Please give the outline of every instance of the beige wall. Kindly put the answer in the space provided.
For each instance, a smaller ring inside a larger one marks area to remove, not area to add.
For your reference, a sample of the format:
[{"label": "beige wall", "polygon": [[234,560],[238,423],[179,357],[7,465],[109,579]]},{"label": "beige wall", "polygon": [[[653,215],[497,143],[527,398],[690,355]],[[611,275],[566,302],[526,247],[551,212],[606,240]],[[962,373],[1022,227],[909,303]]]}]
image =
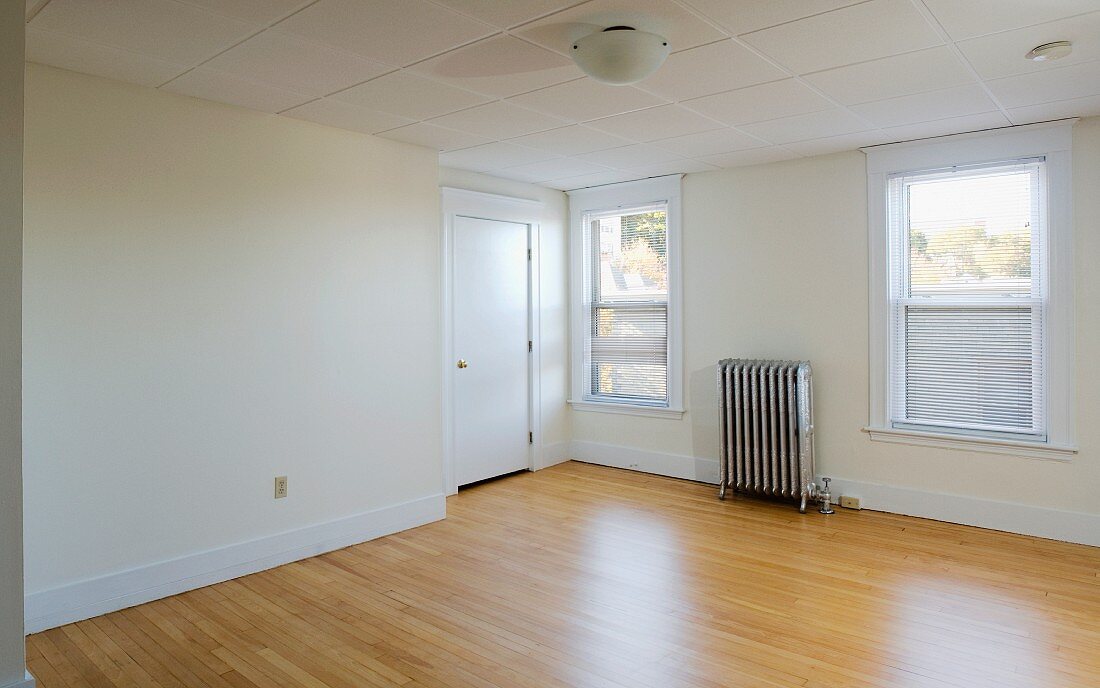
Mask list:
[{"label": "beige wall", "polygon": [[1095,342],[1100,341],[1100,307],[1091,296],[1100,292],[1100,276],[1090,265],[1100,253],[1100,193],[1100,118],[1079,121],[1074,130],[1074,178],[1077,272],[1077,410],[1079,455],[1069,463],[969,452],[872,443],[861,430],[868,422],[868,283],[866,177],[864,154],[856,152],[687,176],[683,188],[684,311],[686,400],[690,412],[680,421],[573,412],[574,438],[579,441],[625,446],[648,451],[713,459],[717,457],[716,394],[712,366],[721,357],[806,358],[814,363],[818,473],[842,479],[1096,515],[1100,513],[1100,426],[1091,420],[1100,416],[1100,363]]},{"label": "beige wall", "polygon": [[569,383],[568,290],[568,197],[562,191],[462,170],[440,168],[440,185],[444,186],[540,201],[543,205],[540,227],[540,343],[541,426],[545,466],[567,457],[567,444],[571,438],[571,415],[565,402]]},{"label": "beige wall", "polygon": [[22,195],[24,32],[23,3],[0,3],[0,687],[24,679],[23,604],[23,567],[21,445],[21,337]]},{"label": "beige wall", "polygon": [[[30,64],[27,102],[25,290],[25,405],[27,582],[28,593],[253,540],[441,493],[438,167],[435,152],[381,139]],[[275,475],[289,476],[289,499],[273,500]]]}]

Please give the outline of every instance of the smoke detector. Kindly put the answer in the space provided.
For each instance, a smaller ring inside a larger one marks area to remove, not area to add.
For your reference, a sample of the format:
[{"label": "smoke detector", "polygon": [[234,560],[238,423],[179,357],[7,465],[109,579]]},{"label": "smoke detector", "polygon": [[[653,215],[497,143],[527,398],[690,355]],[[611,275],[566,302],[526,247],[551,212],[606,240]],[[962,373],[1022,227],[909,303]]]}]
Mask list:
[{"label": "smoke detector", "polygon": [[1069,41],[1058,41],[1040,45],[1029,51],[1025,56],[1026,58],[1036,62],[1043,62],[1057,60],[1067,56],[1072,52],[1072,43]]}]

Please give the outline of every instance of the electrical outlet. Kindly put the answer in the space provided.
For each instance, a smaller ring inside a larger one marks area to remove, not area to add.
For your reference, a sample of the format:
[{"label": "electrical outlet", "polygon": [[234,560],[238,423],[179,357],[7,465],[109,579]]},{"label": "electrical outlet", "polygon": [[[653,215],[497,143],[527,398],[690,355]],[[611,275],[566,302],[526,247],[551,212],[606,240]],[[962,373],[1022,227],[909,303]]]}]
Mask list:
[{"label": "electrical outlet", "polygon": [[861,500],[859,497],[845,496],[841,496],[839,503],[841,507],[858,510],[861,509]]},{"label": "electrical outlet", "polygon": [[275,499],[279,499],[287,497],[288,491],[287,480],[287,476],[277,476],[275,479]]}]

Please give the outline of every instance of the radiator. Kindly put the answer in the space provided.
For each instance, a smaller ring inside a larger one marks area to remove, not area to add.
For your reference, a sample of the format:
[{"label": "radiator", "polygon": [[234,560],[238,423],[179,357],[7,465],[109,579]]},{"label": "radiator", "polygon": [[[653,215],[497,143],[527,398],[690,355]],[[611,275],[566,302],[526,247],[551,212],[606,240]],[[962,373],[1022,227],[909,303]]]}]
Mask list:
[{"label": "radiator", "polygon": [[720,480],[719,497],[724,499],[728,490],[800,501],[800,512],[805,512],[808,500],[814,498],[814,432],[812,408],[812,378],[810,362],[802,361],[724,359],[718,363],[717,371],[720,417]]}]

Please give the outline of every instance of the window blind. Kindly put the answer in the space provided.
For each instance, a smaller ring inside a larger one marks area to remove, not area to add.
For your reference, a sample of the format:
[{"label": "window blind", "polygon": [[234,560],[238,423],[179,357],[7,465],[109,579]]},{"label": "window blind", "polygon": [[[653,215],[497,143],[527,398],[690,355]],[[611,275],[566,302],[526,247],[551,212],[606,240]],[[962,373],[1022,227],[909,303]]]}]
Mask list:
[{"label": "window blind", "polygon": [[968,433],[1045,437],[1044,323],[1045,288],[1044,261],[1045,224],[1043,160],[1035,159],[895,175],[889,179],[891,314],[891,419],[893,424]]},{"label": "window blind", "polygon": [[602,213],[588,213],[584,220],[584,279],[588,324],[585,345],[585,399],[659,406],[668,406],[668,279],[667,256],[667,204],[661,203]]}]

